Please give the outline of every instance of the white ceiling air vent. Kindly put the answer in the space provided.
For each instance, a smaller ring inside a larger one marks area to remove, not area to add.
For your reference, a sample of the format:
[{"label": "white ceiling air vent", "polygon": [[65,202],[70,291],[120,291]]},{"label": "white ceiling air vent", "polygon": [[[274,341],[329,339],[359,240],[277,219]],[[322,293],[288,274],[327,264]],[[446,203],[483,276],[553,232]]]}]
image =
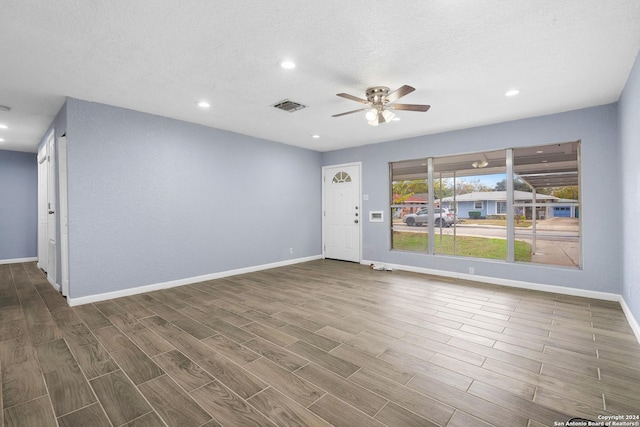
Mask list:
[{"label": "white ceiling air vent", "polygon": [[293,112],[306,108],[306,106],[287,99],[281,101],[274,104],[273,103],[273,107],[289,112]]}]

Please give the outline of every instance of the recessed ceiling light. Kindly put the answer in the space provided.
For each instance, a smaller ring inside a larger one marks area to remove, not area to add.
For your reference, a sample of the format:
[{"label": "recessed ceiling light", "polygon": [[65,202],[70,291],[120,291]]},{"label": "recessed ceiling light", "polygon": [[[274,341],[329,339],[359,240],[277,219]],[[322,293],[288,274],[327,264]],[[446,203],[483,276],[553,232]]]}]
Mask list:
[{"label": "recessed ceiling light", "polygon": [[0,124],[0,129],[8,129],[8,126],[4,125],[5,124]]},{"label": "recessed ceiling light", "polygon": [[542,160],[542,163],[548,163],[548,160]]},{"label": "recessed ceiling light", "polygon": [[543,152],[543,150],[537,150],[536,153],[538,154],[542,154]]},{"label": "recessed ceiling light", "polygon": [[320,137],[320,135],[316,134],[310,136],[315,139],[319,139]]},{"label": "recessed ceiling light", "polygon": [[511,89],[505,93],[505,96],[510,97],[518,95],[520,91],[516,89]]},{"label": "recessed ceiling light", "polygon": [[0,142],[4,142],[5,140],[2,138],[0,138]]},{"label": "recessed ceiling light", "polygon": [[209,108],[210,106],[211,105],[207,102],[205,101],[201,101],[197,103],[198,106],[202,108]]},{"label": "recessed ceiling light", "polygon": [[293,61],[289,60],[283,60],[280,64],[281,67],[285,69],[293,69],[297,66],[296,65]]}]

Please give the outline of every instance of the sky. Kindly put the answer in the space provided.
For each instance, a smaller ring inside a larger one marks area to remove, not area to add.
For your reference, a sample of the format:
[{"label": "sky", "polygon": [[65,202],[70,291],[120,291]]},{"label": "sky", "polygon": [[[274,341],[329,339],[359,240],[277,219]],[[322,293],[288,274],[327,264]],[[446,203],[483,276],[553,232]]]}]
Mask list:
[{"label": "sky", "polygon": [[479,175],[462,177],[458,177],[457,180],[459,182],[475,182],[480,177],[480,183],[492,188],[495,187],[496,183],[501,181],[506,178],[506,174],[503,173],[501,174]]}]

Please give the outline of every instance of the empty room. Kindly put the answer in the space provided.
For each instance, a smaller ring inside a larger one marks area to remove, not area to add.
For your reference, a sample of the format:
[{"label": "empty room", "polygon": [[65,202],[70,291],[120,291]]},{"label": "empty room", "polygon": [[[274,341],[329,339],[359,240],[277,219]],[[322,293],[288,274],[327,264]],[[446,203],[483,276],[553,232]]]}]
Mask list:
[{"label": "empty room", "polygon": [[640,426],[640,134],[640,3],[636,0],[432,1],[397,4],[369,1],[180,2],[175,0],[95,2],[7,0],[0,3],[0,333],[0,426],[454,426]]}]

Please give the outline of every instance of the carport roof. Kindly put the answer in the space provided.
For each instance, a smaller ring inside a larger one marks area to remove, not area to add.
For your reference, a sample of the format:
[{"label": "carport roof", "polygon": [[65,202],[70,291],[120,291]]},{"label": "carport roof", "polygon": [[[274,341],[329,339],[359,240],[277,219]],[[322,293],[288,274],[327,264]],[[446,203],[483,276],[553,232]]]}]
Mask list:
[{"label": "carport roof", "polygon": [[[555,187],[576,186],[579,181],[578,161],[579,141],[570,142],[513,149],[513,168],[515,175],[535,189]],[[506,150],[498,150],[489,152],[474,153],[434,158],[434,179],[446,178],[498,174],[504,174],[506,170]],[[402,161],[393,163],[392,174],[392,181],[423,179],[427,178],[427,158]],[[474,167],[473,164],[486,163],[485,167]]]},{"label": "carport roof", "polygon": [[[506,201],[506,191],[492,191],[488,192],[474,192],[458,195],[455,198],[456,202],[473,201]],[[514,193],[514,201],[533,201],[533,194],[529,192],[515,190]],[[540,201],[543,200],[549,200],[558,201],[558,198],[553,196],[541,194],[536,194],[536,200]],[[442,201],[447,202],[451,202],[455,199],[451,196],[440,199]]]}]

